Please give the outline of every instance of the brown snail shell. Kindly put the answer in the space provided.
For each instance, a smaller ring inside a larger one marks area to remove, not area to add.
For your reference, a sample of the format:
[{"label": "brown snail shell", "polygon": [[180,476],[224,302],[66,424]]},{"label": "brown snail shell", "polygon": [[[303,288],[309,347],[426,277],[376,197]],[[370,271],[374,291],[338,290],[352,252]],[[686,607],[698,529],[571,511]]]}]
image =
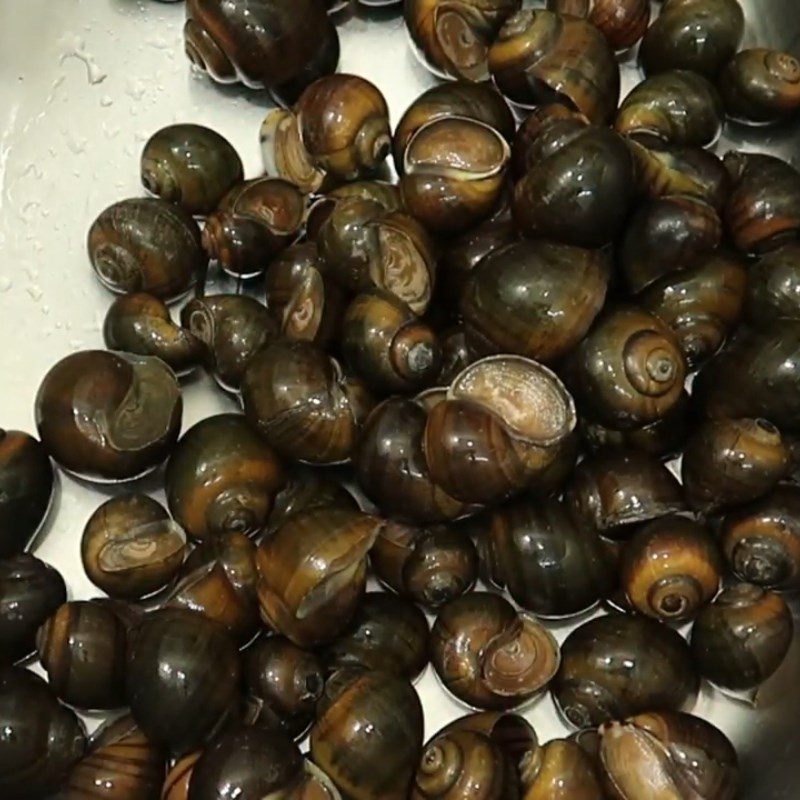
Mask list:
[{"label": "brown snail shell", "polygon": [[728,116],[738,121],[750,124],[768,124],[791,118],[800,108],[800,61],[788,53],[761,47],[740,51],[730,60],[721,73],[719,85],[721,96]]},{"label": "brown snail shell", "polygon": [[422,748],[423,732],[423,714],[418,695],[407,681],[395,675],[375,671],[339,670],[328,679],[318,710],[318,717],[311,730],[310,753],[312,760],[326,772],[343,795],[354,800],[406,800]]},{"label": "brown snail shell", "polygon": [[311,343],[278,341],[261,349],[250,361],[242,383],[242,401],[247,418],[275,449],[286,457],[315,464],[331,464],[347,461],[353,452],[360,429],[373,403],[361,381],[343,374],[337,362]]},{"label": "brown snail shell", "polygon": [[620,566],[620,582],[631,605],[639,612],[662,620],[683,621],[693,618],[719,591],[723,566],[719,546],[707,529],[687,518],[671,515],[653,520],[637,532],[622,550]]},{"label": "brown snail shell", "polygon": [[271,261],[266,274],[266,308],[275,321],[282,336],[290,340],[312,341],[326,348],[338,335],[345,307],[344,291],[331,278],[314,242],[307,242],[287,248]]},{"label": "brown snail shell", "polygon": [[94,221],[89,231],[87,245],[91,263],[101,283],[114,293],[147,292],[169,303],[186,294],[206,267],[208,261],[201,247],[200,230],[188,212],[162,199],[148,198],[134,198],[120,201],[106,208]]},{"label": "brown snail shell", "polygon": [[103,332],[104,341],[108,349],[128,352],[140,355],[157,357],[164,361],[179,377],[188,374],[201,362],[203,351],[202,344],[188,331],[173,323],[167,305],[158,298],[146,293],[133,293],[120,296],[110,306],[104,321]]},{"label": "brown snail shell", "polygon": [[223,197],[215,211],[208,216],[202,236],[202,243],[209,257],[218,261],[222,269],[235,277],[245,279],[262,274],[271,258],[299,238],[306,214],[305,196],[298,187],[284,180],[267,177],[242,182],[235,186]]},{"label": "brown snail shell", "polygon": [[667,413],[681,399],[686,371],[686,362],[677,340],[668,327],[655,316],[634,306],[625,305],[609,310],[600,317],[593,328],[566,360],[562,374],[580,409],[590,419],[615,429],[635,428],[655,421]]},{"label": "brown snail shell", "polygon": [[724,518],[720,532],[722,549],[729,566],[739,579],[764,587],[779,590],[794,590],[800,586],[800,490],[793,486],[781,486],[768,495],[740,508],[729,512]]},{"label": "brown snail shell", "polygon": [[321,226],[317,240],[320,254],[332,278],[349,291],[356,292],[375,287],[388,291],[407,304],[417,314],[424,313],[432,296],[435,278],[436,261],[433,243],[420,223],[406,213],[395,211],[387,212],[379,201],[351,196],[338,201],[325,223]]},{"label": "brown snail shell", "polygon": [[262,617],[273,628],[302,648],[331,641],[348,623],[354,614],[363,594],[366,579],[366,557],[377,535],[378,524],[375,518],[357,511],[338,507],[323,507],[293,514],[285,523],[260,545],[257,553],[258,583],[257,588]]},{"label": "brown snail shell", "polygon": [[476,360],[471,349],[468,344],[463,325],[458,325],[442,331],[439,335],[439,339],[441,347],[441,366],[435,382],[440,385],[447,385],[452,382],[454,378]]},{"label": "brown snail shell", "polygon": [[606,38],[611,46],[618,51],[627,49],[635,45],[646,32],[650,18],[650,6],[647,0],[548,0],[546,8],[564,15],[576,16],[585,19],[597,27]]},{"label": "brown snail shell", "polygon": [[81,543],[81,559],[88,578],[94,585],[114,598],[137,599],[153,593],[167,584],[180,568],[186,552],[186,534],[179,524],[173,522],[161,504],[144,494],[127,494],[111,498],[94,511],[84,527]]},{"label": "brown snail shell", "polygon": [[560,455],[576,425],[576,416],[572,398],[554,373],[538,363],[519,356],[491,356],[475,362],[454,379],[447,391],[446,400],[433,407],[426,421],[423,447],[431,480],[451,496],[468,503],[488,503],[530,486],[544,478],[546,470]]},{"label": "brown snail shell", "polygon": [[593,123],[603,125],[610,121],[619,100],[620,73],[612,48],[599,29],[586,20],[545,10],[525,8],[507,19],[490,49],[488,62],[495,84],[512,103],[528,107],[563,99]]},{"label": "brown snail shell", "polygon": [[482,122],[468,117],[454,115],[429,121],[416,130],[407,143],[400,185],[405,206],[429,231],[441,234],[454,234],[464,232],[489,216],[500,201],[510,154],[509,144],[498,131]]},{"label": "brown snail shell", "polygon": [[655,797],[657,792],[666,792],[676,797],[696,795],[711,800],[734,800],[738,793],[739,775],[737,756],[732,744],[719,729],[699,717],[675,711],[662,711],[636,715],[625,720],[606,723],[600,729],[601,741],[600,760],[603,782],[610,795],[628,800],[644,800]]},{"label": "brown snail shell", "polygon": [[200,541],[211,540],[223,534],[236,532],[255,537],[264,530],[275,496],[285,481],[283,468],[274,451],[240,414],[221,414],[206,418],[193,426],[183,435],[170,458],[165,475],[165,489],[170,510],[175,519],[193,539]]},{"label": "brown snail shell", "polygon": [[737,248],[744,253],[762,254],[775,249],[796,238],[800,227],[800,173],[790,164],[776,157],[763,154],[730,151],[724,158],[724,163],[733,180],[733,188],[725,208],[724,219],[728,233]]},{"label": "brown snail shell", "polygon": [[207,369],[224,390],[238,391],[246,368],[253,355],[264,345],[277,336],[276,326],[266,308],[251,296],[240,294],[221,294],[193,298],[181,309],[181,325],[203,344],[203,359]]},{"label": "brown snail shell", "polygon": [[439,731],[437,736],[456,731],[471,731],[485,736],[500,748],[502,752],[516,764],[529,752],[537,749],[539,745],[536,731],[523,715],[511,712],[484,711],[467,714],[454,720]]},{"label": "brown snail shell", "polygon": [[62,359],[51,368],[40,384],[35,403],[35,413],[40,439],[52,457],[66,470],[93,481],[114,482],[135,479],[151,471],[165,459],[178,437],[182,414],[182,398],[176,378],[170,368],[157,358],[99,351],[79,351]]},{"label": "brown snail shell", "polygon": [[660,73],[647,78],[633,88],[623,100],[619,108],[614,125],[618,132],[624,134],[650,134],[674,145],[707,146],[716,140],[719,134],[724,113],[721,100],[714,86],[700,74],[677,69]]},{"label": "brown snail shell", "polygon": [[539,240],[524,240],[488,254],[471,273],[463,290],[460,307],[468,344],[474,353],[517,353],[544,363],[552,363],[570,351],[583,338],[605,301],[610,269],[608,258],[601,252]]},{"label": "brown snail shell", "polygon": [[479,570],[477,552],[471,538],[463,532],[446,526],[420,528],[387,520],[382,526],[370,554],[371,567],[381,582],[402,596],[408,597],[428,609],[435,609],[472,589]]},{"label": "brown snail shell", "polygon": [[738,256],[718,250],[693,267],[667,275],[649,285],[637,298],[641,305],[668,325],[677,337],[686,358],[689,369],[694,369],[717,351],[740,320],[751,274]]},{"label": "brown snail shell", "polygon": [[410,308],[393,294],[382,290],[374,289],[355,296],[343,317],[341,346],[345,362],[354,373],[360,375],[368,386],[376,392],[411,392],[432,382],[439,372],[441,360],[441,349],[436,333],[412,312]]},{"label": "brown snail shell", "polygon": [[489,77],[487,58],[490,47],[505,19],[520,8],[522,0],[465,0],[461,2],[453,2],[446,0],[406,0],[404,8],[405,23],[412,40],[421,53],[427,67],[439,77],[451,77],[469,81],[483,81]]},{"label": "brown snail shell", "polygon": [[188,800],[189,794],[189,785],[194,767],[202,754],[201,749],[176,759],[171,764],[164,780],[161,795],[161,800]]},{"label": "brown snail shell", "polygon": [[493,710],[513,709],[534,697],[545,688],[557,671],[560,657],[558,645],[552,635],[530,615],[516,611],[512,605],[496,593],[472,592],[450,602],[441,609],[433,626],[430,643],[431,662],[445,687],[460,701],[472,707]]},{"label": "brown snail shell", "polygon": [[748,321],[756,327],[772,327],[776,321],[785,319],[800,320],[800,244],[791,242],[766,254],[749,266],[745,310]]},{"label": "brown snail shell", "polygon": [[694,509],[707,513],[713,513],[724,507],[748,502],[766,494],[787,474],[790,462],[790,452],[778,429],[765,419],[710,419],[697,428],[687,443],[682,462],[682,480],[688,501]]},{"label": "brown snail shell", "polygon": [[560,795],[571,800],[601,800],[604,794],[593,761],[578,744],[567,739],[554,739],[528,754],[521,766],[523,790],[521,796],[522,800],[550,800]]}]

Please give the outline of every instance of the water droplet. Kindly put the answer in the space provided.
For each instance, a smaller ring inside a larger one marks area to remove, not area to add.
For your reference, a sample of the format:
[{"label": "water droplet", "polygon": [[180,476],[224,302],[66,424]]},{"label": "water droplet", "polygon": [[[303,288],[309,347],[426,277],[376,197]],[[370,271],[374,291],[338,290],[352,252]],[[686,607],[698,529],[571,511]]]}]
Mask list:
[{"label": "water droplet", "polygon": [[113,105],[113,98],[109,95],[105,95],[101,98],[100,103],[101,107],[107,108]]}]

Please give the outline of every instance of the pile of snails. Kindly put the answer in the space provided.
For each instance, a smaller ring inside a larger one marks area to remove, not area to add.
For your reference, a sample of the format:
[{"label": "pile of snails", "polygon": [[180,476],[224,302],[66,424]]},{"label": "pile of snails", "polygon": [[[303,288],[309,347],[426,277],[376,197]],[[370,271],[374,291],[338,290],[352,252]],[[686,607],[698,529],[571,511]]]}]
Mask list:
[{"label": "pile of snails", "polygon": [[[88,256],[97,278],[115,295],[102,326],[106,348],[68,354],[43,376],[34,402],[38,436],[0,430],[0,797],[15,798],[430,800],[650,799],[733,800],[740,780],[736,752],[723,732],[691,713],[702,682],[750,702],[788,655],[794,624],[783,593],[800,589],[800,172],[772,155],[711,150],[726,118],[759,125],[786,120],[800,110],[800,62],[762,47],[739,51],[745,20],[737,0],[667,0],[652,22],[647,0],[548,0],[546,9],[522,9],[520,0],[406,0],[403,13],[413,47],[443,82],[416,98],[394,126],[382,91],[364,77],[338,73],[337,5],[317,0],[186,0],[185,52],[215,80],[267,90],[280,105],[267,114],[259,134],[265,173],[246,180],[239,154],[223,136],[198,124],[175,124],[155,132],[141,152],[141,180],[149,196],[121,200],[99,213],[88,231]],[[114,489],[87,519],[79,542],[82,567],[102,597],[71,601],[60,572],[31,554],[54,495],[56,469]],[[182,429],[182,378],[201,367],[242,407]],[[424,710],[413,684],[430,662],[444,689],[471,712],[424,740]],[[523,711],[549,694],[571,735],[541,744]],[[645,79],[622,99],[617,55],[637,45]],[[165,505],[143,492],[135,480],[154,472],[164,484]],[[237,279],[236,293],[206,292],[219,269]],[[104,712],[108,720],[89,738],[77,712]],[[559,645],[550,622],[579,615],[578,624]],[[48,681],[23,667],[35,656]],[[386,591],[366,591],[372,576]]]}]

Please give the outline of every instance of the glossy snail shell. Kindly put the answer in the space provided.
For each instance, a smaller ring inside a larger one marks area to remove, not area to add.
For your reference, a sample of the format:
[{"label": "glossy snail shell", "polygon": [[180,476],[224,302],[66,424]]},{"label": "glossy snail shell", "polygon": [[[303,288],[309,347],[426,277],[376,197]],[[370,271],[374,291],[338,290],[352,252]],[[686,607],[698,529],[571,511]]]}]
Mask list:
[{"label": "glossy snail shell", "polygon": [[592,760],[579,745],[569,739],[555,739],[546,743],[539,749],[531,751],[524,759],[521,765],[521,775],[523,788],[522,800],[548,800],[561,794],[573,800],[597,800],[602,797],[602,788]]},{"label": "glossy snail shell", "polygon": [[791,242],[766,254],[749,266],[745,310],[748,321],[756,327],[770,327],[778,320],[800,320],[800,244]]},{"label": "glossy snail shell", "polygon": [[650,20],[650,7],[647,0],[548,0],[547,8],[560,14],[581,17],[593,24],[600,30],[615,50],[625,50],[635,45],[642,37],[646,31]]},{"label": "glossy snail shell", "polygon": [[276,494],[268,522],[267,533],[270,534],[279,527],[290,517],[298,512],[328,506],[335,506],[357,510],[359,507],[351,493],[334,478],[312,469],[300,468],[289,472],[286,482],[282,489]]}]

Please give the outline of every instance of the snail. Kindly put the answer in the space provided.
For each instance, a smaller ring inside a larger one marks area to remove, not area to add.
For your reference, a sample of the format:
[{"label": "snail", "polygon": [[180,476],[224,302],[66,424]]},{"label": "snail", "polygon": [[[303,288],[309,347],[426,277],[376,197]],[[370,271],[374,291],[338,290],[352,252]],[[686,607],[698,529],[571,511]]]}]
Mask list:
[{"label": "snail", "polygon": [[207,259],[202,248],[199,228],[189,213],[180,207],[159,198],[131,198],[114,203],[99,214],[90,227],[87,244],[89,256],[96,275],[105,287],[118,294],[145,292],[167,302],[172,302],[184,296],[206,269]]},{"label": "snail", "polygon": [[115,598],[138,599],[151,594],[166,585],[180,568],[187,550],[186,535],[182,527],[171,519],[161,504],[146,495],[133,493],[114,497],[101,504],[91,515],[85,525],[81,540],[81,559],[88,578],[95,586]]},{"label": "snail", "polygon": [[566,359],[561,373],[579,408],[589,419],[615,429],[630,429],[651,423],[665,415],[680,399],[686,373],[686,362],[677,340],[668,327],[655,316],[632,305],[621,305],[604,312],[587,335]]},{"label": "snail", "polygon": [[202,215],[212,212],[226,193],[236,184],[243,180],[243,166],[240,158],[230,142],[214,130],[195,124],[174,124],[160,129],[149,138],[142,151],[140,172],[143,186],[155,195],[180,206],[191,214]]},{"label": "snail", "polygon": [[100,482],[118,482],[137,478],[153,470],[165,459],[179,436],[182,414],[182,398],[176,378],[170,368],[157,358],[95,350],[76,352],[63,358],[50,369],[41,382],[35,400],[36,423],[42,444],[63,469],[90,480]]},{"label": "snail", "polygon": [[541,240],[524,240],[501,248],[489,254],[471,271],[462,291],[460,306],[469,351],[482,354],[497,353],[515,353],[547,364],[557,361],[572,349],[585,335],[604,303],[611,269],[608,258],[602,252]]},{"label": "snail", "polygon": [[282,466],[274,451],[240,414],[219,414],[205,419],[190,428],[179,441],[168,462],[165,478],[167,501],[172,515],[193,539],[201,541],[210,540],[227,533],[238,532],[254,537],[264,529],[275,497],[285,480]]},{"label": "snail", "polygon": [[669,470],[653,456],[639,450],[617,448],[604,449],[584,459],[575,469],[564,493],[565,503],[578,518],[605,537],[616,539],[626,539],[638,524],[686,510],[680,484]]},{"label": "snail", "polygon": [[533,698],[547,686],[557,671],[560,658],[558,645],[552,635],[530,615],[520,612],[499,595],[485,592],[471,592],[449,602],[440,610],[432,629],[430,641],[430,659],[445,688],[460,701],[471,707],[492,710],[504,710],[516,708]]},{"label": "snail", "polygon": [[301,511],[330,506],[342,507],[358,511],[359,506],[349,491],[337,481],[325,474],[320,475],[319,471],[308,469],[296,469],[288,473],[284,486],[275,496],[268,520],[267,529],[268,536],[293,515]]},{"label": "snail", "polygon": [[577,743],[566,739],[555,739],[548,742],[538,749],[530,751],[523,761],[521,767],[521,773],[523,789],[522,800],[548,800],[561,794],[571,800],[601,800],[603,793],[593,762]]},{"label": "snail", "polygon": [[387,103],[381,91],[369,81],[359,76],[340,73],[319,78],[302,92],[292,111],[277,109],[269,112],[261,126],[260,137],[262,155],[267,175],[288,180],[305,192],[316,192],[325,180],[348,181],[366,177],[380,166],[390,151],[392,142]]},{"label": "snail", "polygon": [[326,506],[295,513],[269,537],[260,544],[257,554],[258,583],[257,587],[261,616],[268,625],[300,647],[309,647],[330,642],[346,627],[360,603],[366,580],[366,557],[377,535],[378,525],[376,519],[366,514],[342,507]]},{"label": "snail", "polygon": [[422,747],[423,731],[423,713],[419,698],[409,683],[398,676],[376,671],[339,670],[330,677],[319,705],[317,719],[310,732],[310,758],[327,773],[342,794],[354,800],[406,800]]},{"label": "snail", "polygon": [[476,582],[478,570],[478,556],[471,538],[463,532],[444,526],[419,528],[387,520],[382,526],[370,554],[370,563],[379,580],[394,591],[429,609],[435,609],[469,591]]},{"label": "snail", "polygon": [[185,756],[173,759],[170,764],[161,791],[161,800],[188,800],[189,794],[189,786],[193,769],[202,754],[202,750],[197,750]]},{"label": "snail", "polygon": [[539,744],[536,732],[530,723],[521,714],[504,711],[485,711],[466,714],[456,719],[440,730],[437,735],[443,735],[455,731],[468,731],[480,734],[486,737],[494,744],[516,765],[526,754],[537,749]]},{"label": "snail", "polygon": [[546,10],[525,8],[506,20],[489,50],[488,63],[495,84],[512,103],[525,107],[563,99],[594,124],[603,125],[610,121],[619,100],[620,75],[613,49],[597,27],[583,19]]},{"label": "snail", "polygon": [[245,279],[262,275],[270,259],[299,238],[306,215],[306,199],[300,189],[287,181],[270,177],[263,177],[238,183],[224,195],[217,207],[207,218],[202,237],[202,245],[211,260],[217,260],[224,271],[236,278]]},{"label": "snail", "polygon": [[637,294],[659,279],[695,266],[710,256],[720,244],[722,233],[722,225],[716,210],[704,200],[688,196],[676,195],[654,199],[640,207],[633,215],[625,230],[619,252],[620,263],[631,292]]},{"label": "snail", "polygon": [[748,322],[757,327],[771,327],[776,321],[785,319],[800,320],[800,244],[791,242],[764,255],[749,267],[746,293],[745,312]]},{"label": "snail", "polygon": [[446,0],[406,0],[404,7],[404,17],[407,30],[428,68],[439,77],[450,77],[468,81],[483,81],[489,77],[487,59],[489,49],[504,21],[521,7],[521,0],[468,0],[458,3],[453,3]]},{"label": "snail", "polygon": [[54,477],[53,468],[46,449],[38,440],[24,432],[0,429],[0,559],[19,554],[28,548],[44,522],[53,497]]},{"label": "snail", "polygon": [[725,155],[724,163],[732,178],[733,186],[724,211],[724,220],[728,234],[737,248],[744,253],[763,254],[797,238],[800,227],[800,173],[790,164],[776,157],[763,154],[732,151]]},{"label": "snail", "polygon": [[612,592],[615,583],[614,576],[603,546],[595,530],[573,517],[567,507],[556,498],[536,499],[521,498],[485,512],[470,523],[470,530],[477,535],[478,549],[485,578],[498,586],[506,588],[514,601],[540,618],[568,616],[586,611]]},{"label": "snail", "polygon": [[66,586],[63,578],[57,569],[29,554],[18,554],[0,560],[0,669],[26,658],[34,652],[36,647],[35,637],[38,629],[66,600]]},{"label": "snail", "polygon": [[142,355],[159,357],[180,377],[190,373],[201,361],[203,354],[203,345],[193,334],[172,322],[168,308],[162,300],[147,293],[139,292],[119,296],[110,306],[103,323],[103,337],[107,349]]},{"label": "snail", "polygon": [[296,740],[304,736],[315,718],[316,704],[324,690],[324,671],[320,659],[312,652],[298,647],[284,637],[276,635],[260,639],[244,653],[243,674],[246,691],[246,699],[251,717],[256,725],[279,726]]},{"label": "snail", "polygon": [[463,325],[456,325],[443,331],[438,335],[441,347],[441,366],[434,382],[441,385],[447,385],[453,381],[455,377],[476,360],[467,342],[467,338]]},{"label": "snail", "polygon": [[600,762],[603,781],[607,791],[613,796],[630,800],[650,800],[656,791],[677,797],[693,795],[711,800],[732,800],[737,796],[739,780],[738,761],[733,745],[721,731],[709,722],[690,714],[670,711],[637,714],[625,720],[606,723],[601,728]]},{"label": "snail", "polygon": [[558,709],[569,724],[578,728],[595,727],[605,722],[650,710],[684,710],[694,703],[699,687],[699,678],[688,646],[682,636],[667,626],[643,616],[612,613],[586,621],[570,632],[562,645],[560,668],[552,683],[551,691]]},{"label": "snail", "polygon": [[729,117],[741,122],[758,125],[773,123],[789,119],[800,110],[800,62],[789,53],[760,47],[740,51],[725,66],[720,76],[719,87],[725,110]]},{"label": "snail", "polygon": [[617,112],[614,127],[621,134],[648,134],[676,146],[708,146],[716,140],[720,131],[724,112],[719,94],[711,83],[700,74],[686,70],[675,69],[653,75],[635,86],[623,100]]},{"label": "snail", "polygon": [[618,51],[625,50],[637,44],[647,30],[650,19],[650,7],[647,0],[548,0],[546,8],[564,15],[570,15],[586,19],[600,30],[614,49]]},{"label": "snail", "polygon": [[349,292],[357,292],[376,287],[392,294],[408,305],[415,314],[423,314],[430,303],[435,281],[436,263],[434,244],[419,221],[401,211],[388,211],[378,200],[356,196],[343,198],[336,203],[328,218],[322,225],[317,236],[319,252],[331,278]]},{"label": "snail", "polygon": [[650,284],[637,298],[641,305],[668,325],[676,336],[686,358],[688,369],[694,369],[719,349],[741,318],[745,301],[745,294],[751,284],[749,271],[741,259],[732,253],[718,251],[700,260],[697,265],[668,274]]},{"label": "snail", "polygon": [[400,187],[406,209],[433,233],[450,235],[464,232],[489,216],[500,202],[510,155],[510,147],[503,135],[491,126],[466,116],[452,115],[438,119],[434,119],[420,126],[408,141],[405,149]]},{"label": "snail", "polygon": [[795,486],[782,486],[767,495],[725,515],[720,531],[720,541],[727,563],[736,576],[742,580],[764,587],[779,590],[793,590],[800,587],[800,526],[798,522],[800,511],[800,492]]},{"label": "snail", "polygon": [[0,670],[0,717],[3,721],[3,735],[0,739],[0,791],[7,800],[49,796],[60,788],[74,765],[83,756],[86,744],[85,730],[82,723],[72,710],[60,704],[44,680],[30,671],[17,668]]},{"label": "snail", "polygon": [[788,472],[790,461],[790,452],[778,429],[767,420],[746,418],[709,420],[703,422],[694,432],[687,443],[681,465],[683,483],[687,499],[693,508],[704,513],[714,513],[728,506],[746,503],[769,493]]},{"label": "snail", "polygon": [[201,345],[203,363],[220,386],[227,391],[238,392],[246,368],[253,355],[264,345],[277,337],[277,327],[266,308],[251,296],[240,294],[221,294],[193,298],[181,309],[181,324]]},{"label": "snail", "polygon": [[130,639],[126,675],[126,693],[133,717],[149,741],[168,750],[175,756],[182,756],[201,746],[218,731],[233,708],[239,691],[240,667],[236,646],[224,627],[197,612],[184,609],[168,608],[148,613],[135,628]]},{"label": "snail", "polygon": [[723,563],[719,546],[707,528],[685,517],[670,514],[651,521],[637,532],[622,548],[620,563],[620,583],[630,604],[641,613],[658,619],[681,622],[692,618],[713,599],[720,587]]},{"label": "snail", "polygon": [[433,482],[451,496],[466,503],[489,503],[548,479],[547,471],[571,445],[571,434],[576,424],[575,408],[571,396],[554,373],[536,362],[517,356],[490,356],[472,364],[453,380],[444,399],[429,411],[425,427],[423,445],[428,471]]},{"label": "snail", "polygon": [[288,458],[319,464],[339,463],[349,459],[355,447],[357,435],[373,403],[363,383],[356,378],[343,374],[337,362],[311,343],[277,341],[261,349],[249,362],[242,384],[242,400],[247,419],[280,454]]}]

